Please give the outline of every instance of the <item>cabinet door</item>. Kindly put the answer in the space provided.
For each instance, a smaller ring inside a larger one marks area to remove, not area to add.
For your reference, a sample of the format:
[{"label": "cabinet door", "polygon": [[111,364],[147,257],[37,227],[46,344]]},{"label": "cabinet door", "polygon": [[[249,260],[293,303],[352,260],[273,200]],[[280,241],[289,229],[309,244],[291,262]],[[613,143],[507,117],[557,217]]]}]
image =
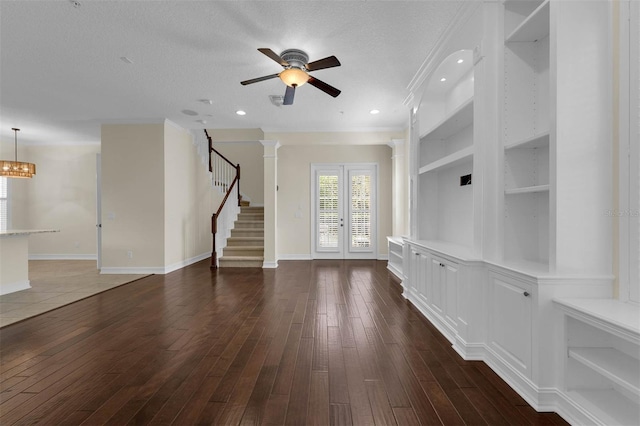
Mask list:
[{"label": "cabinet door", "polygon": [[423,302],[428,303],[428,299],[429,273],[429,266],[430,258],[428,254],[423,252],[421,252],[416,256],[418,264],[418,277],[419,281],[418,286],[418,296]]},{"label": "cabinet door", "polygon": [[491,349],[505,361],[528,377],[531,377],[532,314],[531,285],[523,281],[491,272],[490,277],[489,306],[490,310],[489,339]]},{"label": "cabinet door", "polygon": [[457,326],[458,281],[458,266],[450,262],[443,262],[444,266],[441,276],[443,282],[445,301],[445,318],[449,324],[455,327]]},{"label": "cabinet door", "polygon": [[418,295],[419,271],[419,258],[420,254],[415,248],[411,247],[410,250],[410,256],[409,261],[410,265],[409,278],[409,284],[411,292]]},{"label": "cabinet door", "polygon": [[434,256],[431,259],[430,267],[429,298],[431,306],[439,315],[443,315],[444,294],[443,289],[443,276],[444,274],[443,269],[445,266],[441,259]]}]

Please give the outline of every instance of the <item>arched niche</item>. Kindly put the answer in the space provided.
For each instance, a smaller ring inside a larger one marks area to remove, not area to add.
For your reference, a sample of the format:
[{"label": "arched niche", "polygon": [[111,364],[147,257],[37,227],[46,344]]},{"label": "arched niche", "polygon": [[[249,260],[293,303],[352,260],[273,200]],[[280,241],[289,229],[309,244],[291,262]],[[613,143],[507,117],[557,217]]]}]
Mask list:
[{"label": "arched niche", "polygon": [[452,53],[443,60],[429,77],[426,82],[417,113],[419,126],[418,133],[421,137],[442,120],[462,105],[472,99],[474,94],[474,80],[473,51],[469,49],[462,49]]}]

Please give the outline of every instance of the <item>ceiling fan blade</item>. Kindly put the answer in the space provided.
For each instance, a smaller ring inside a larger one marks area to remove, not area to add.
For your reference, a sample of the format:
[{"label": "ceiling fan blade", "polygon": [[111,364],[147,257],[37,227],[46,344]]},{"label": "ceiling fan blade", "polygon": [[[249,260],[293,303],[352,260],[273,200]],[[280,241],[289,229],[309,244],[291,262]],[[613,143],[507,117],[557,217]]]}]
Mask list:
[{"label": "ceiling fan blade", "polygon": [[295,91],[295,86],[287,86],[286,89],[283,102],[283,105],[292,105],[293,103]]},{"label": "ceiling fan blade", "polygon": [[321,90],[333,97],[337,97],[341,92],[341,91],[330,85],[314,77],[310,77],[308,81],[308,83]]},{"label": "ceiling fan blade", "polygon": [[242,81],[241,83],[242,85],[246,85],[259,82],[278,77],[279,74],[276,73],[276,74],[269,75],[253,79],[249,80]]},{"label": "ceiling fan blade", "polygon": [[306,64],[306,68],[310,71],[312,71],[329,68],[340,66],[341,64],[335,56],[331,56]]},{"label": "ceiling fan blade", "polygon": [[262,53],[281,65],[281,66],[286,67],[290,65],[288,62],[283,59],[269,48],[259,48],[258,50]]}]

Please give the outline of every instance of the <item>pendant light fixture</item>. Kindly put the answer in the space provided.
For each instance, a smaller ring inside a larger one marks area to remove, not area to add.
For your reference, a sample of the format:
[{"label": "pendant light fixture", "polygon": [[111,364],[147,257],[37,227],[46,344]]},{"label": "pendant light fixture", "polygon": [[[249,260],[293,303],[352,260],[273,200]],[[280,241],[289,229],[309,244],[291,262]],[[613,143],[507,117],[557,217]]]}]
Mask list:
[{"label": "pendant light fixture", "polygon": [[35,164],[26,162],[19,162],[17,158],[17,133],[20,129],[16,128],[12,128],[15,134],[15,161],[5,160],[0,160],[0,177],[21,178],[32,178],[36,173],[36,168]]}]

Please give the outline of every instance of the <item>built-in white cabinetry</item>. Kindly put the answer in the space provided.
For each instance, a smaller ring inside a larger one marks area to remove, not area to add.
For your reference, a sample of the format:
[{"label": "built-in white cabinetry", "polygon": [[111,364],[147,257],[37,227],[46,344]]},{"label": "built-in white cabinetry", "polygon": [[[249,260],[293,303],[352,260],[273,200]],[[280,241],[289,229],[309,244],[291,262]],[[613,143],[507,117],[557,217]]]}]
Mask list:
[{"label": "built-in white cabinetry", "polygon": [[411,197],[411,235],[404,239],[404,294],[450,341],[465,359],[482,359],[538,411],[555,411],[574,424],[640,424],[640,315],[638,306],[613,301],[614,223],[610,213],[617,188],[613,181],[613,149],[616,145],[612,109],[616,98],[613,74],[616,65],[625,66],[625,45],[615,48],[628,23],[613,14],[629,5],[609,1],[507,0],[500,2],[466,2],[453,30],[443,37],[410,85]]},{"label": "built-in white cabinetry", "polygon": [[640,309],[635,305],[612,300],[568,299],[560,299],[555,301],[563,316],[563,380],[562,391],[576,404],[589,414],[596,423],[614,425],[640,425]]},{"label": "built-in white cabinetry", "polygon": [[481,263],[460,251],[451,250],[454,246],[426,241],[418,241],[405,239],[407,262],[409,266],[409,273],[404,283],[405,287],[404,296],[412,302],[452,343],[455,349],[466,359],[477,359],[475,351],[483,333],[482,326],[485,306],[483,302],[484,286],[483,272]]},{"label": "built-in white cabinetry", "polygon": [[[612,90],[611,67],[612,3],[607,1],[507,0],[500,2],[470,2],[464,6],[474,11],[442,41],[412,85],[411,146],[411,235],[405,239],[405,296],[446,336],[465,359],[482,359],[538,411],[556,411],[573,423],[605,423],[607,412],[625,412],[616,393],[600,391],[611,388],[629,400],[638,399],[633,383],[620,379],[621,374],[636,373],[635,367],[618,370],[614,366],[638,365],[623,338],[605,350],[604,336],[572,321],[564,323],[552,300],[570,298],[606,299],[613,296],[612,220],[604,215],[612,201]],[[592,386],[603,399],[593,398]],[[595,342],[596,350],[589,350],[588,341]],[[578,345],[576,336],[587,336]]]},{"label": "built-in white cabinetry", "polygon": [[394,274],[398,279],[403,280],[403,248],[402,239],[398,237],[387,237],[388,243],[388,261],[387,266],[388,270]]}]

